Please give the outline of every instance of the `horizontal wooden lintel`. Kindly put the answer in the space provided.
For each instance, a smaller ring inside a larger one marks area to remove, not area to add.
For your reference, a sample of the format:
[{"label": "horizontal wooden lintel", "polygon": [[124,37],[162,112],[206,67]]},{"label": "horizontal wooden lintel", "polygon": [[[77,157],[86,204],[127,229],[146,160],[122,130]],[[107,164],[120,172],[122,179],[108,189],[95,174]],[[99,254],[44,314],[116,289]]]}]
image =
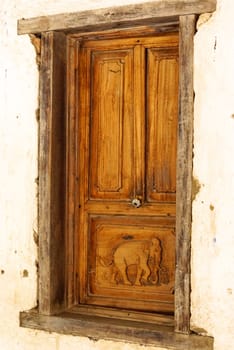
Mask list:
[{"label": "horizontal wooden lintel", "polygon": [[134,343],[164,347],[168,349],[181,350],[189,349],[192,350],[213,350],[213,338],[209,337],[192,334],[188,335],[180,334],[174,332],[173,327],[156,325],[154,324],[146,324],[139,321],[135,322],[131,321],[108,318],[104,317],[88,316],[71,312],[65,312],[59,315],[53,316],[40,315],[35,309],[27,312],[21,312],[20,317],[20,326],[29,328],[64,334],[87,337],[94,340],[102,339]]},{"label": "horizontal wooden lintel", "polygon": [[152,20],[156,21],[163,18],[178,17],[183,15],[198,14],[215,11],[216,7],[216,0],[159,0],[137,4],[133,4],[116,7],[84,11],[73,13],[68,13],[24,19],[18,20],[18,34],[42,33],[41,32],[58,30],[71,31],[76,29],[103,25],[103,26],[112,24],[112,27],[117,27],[124,23],[126,24],[135,21],[147,21]]}]

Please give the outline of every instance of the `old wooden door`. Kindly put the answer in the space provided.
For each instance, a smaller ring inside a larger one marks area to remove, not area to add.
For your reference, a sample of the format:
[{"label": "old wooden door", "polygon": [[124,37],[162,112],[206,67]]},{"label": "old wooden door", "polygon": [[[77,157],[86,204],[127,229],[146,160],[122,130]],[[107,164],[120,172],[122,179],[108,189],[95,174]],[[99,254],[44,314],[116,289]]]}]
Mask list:
[{"label": "old wooden door", "polygon": [[178,34],[163,34],[165,35],[93,39],[87,38],[79,41],[77,53],[79,57],[78,90],[78,108],[77,115],[79,132],[77,138],[77,173],[79,180],[77,227],[76,235],[78,240],[77,255],[77,266],[80,304],[168,313],[173,312],[174,302],[175,254],[175,203],[176,181],[176,145],[178,102]]}]

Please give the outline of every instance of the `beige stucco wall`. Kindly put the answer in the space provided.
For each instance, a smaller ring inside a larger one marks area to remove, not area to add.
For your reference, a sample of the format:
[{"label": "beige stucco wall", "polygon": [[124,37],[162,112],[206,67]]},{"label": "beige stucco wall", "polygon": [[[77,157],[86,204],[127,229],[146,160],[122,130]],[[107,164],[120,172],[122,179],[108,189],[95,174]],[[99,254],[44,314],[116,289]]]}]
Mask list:
[{"label": "beige stucco wall", "polygon": [[[106,349],[119,350],[154,349],[128,344],[99,341],[95,343],[88,339],[50,334],[19,328],[19,311],[32,308],[36,303],[36,287],[37,283],[36,270],[37,250],[32,236],[36,229],[36,188],[35,179],[37,175],[37,124],[35,116],[37,105],[38,75],[35,59],[35,53],[28,36],[17,36],[16,20],[20,18],[110,6],[115,4],[115,0],[1,0],[0,13],[0,196],[0,350],[7,350],[48,350],[102,350]],[[233,24],[234,0],[218,0],[218,11],[210,18],[203,16],[195,38],[195,93],[194,176],[200,185],[200,190],[193,204],[192,257],[192,327],[215,337],[215,350],[229,350],[234,349],[234,227],[234,100],[234,47]],[[119,5],[137,1],[118,0]]]}]

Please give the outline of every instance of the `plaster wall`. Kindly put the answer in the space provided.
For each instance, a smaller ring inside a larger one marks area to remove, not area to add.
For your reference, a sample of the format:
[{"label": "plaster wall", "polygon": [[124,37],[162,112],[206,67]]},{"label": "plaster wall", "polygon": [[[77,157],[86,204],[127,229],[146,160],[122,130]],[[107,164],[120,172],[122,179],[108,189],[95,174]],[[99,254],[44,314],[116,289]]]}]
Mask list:
[{"label": "plaster wall", "polygon": [[[44,15],[113,6],[114,0],[36,0],[1,0],[0,13],[0,203],[0,350],[71,350],[75,349],[84,350],[121,350],[156,349],[138,345],[104,341],[94,342],[85,338],[59,335],[19,328],[19,311],[29,309],[36,305],[37,293],[37,248],[34,240],[37,230],[36,220],[37,214],[36,182],[37,174],[37,124],[35,113],[37,107],[38,73],[35,61],[35,52],[28,36],[17,36],[16,22],[18,18]],[[212,17],[204,16],[200,19],[195,40],[195,70],[194,74],[195,104],[194,137],[194,177],[199,190],[193,203],[192,258],[192,328],[198,332],[215,336],[215,350],[234,350],[234,255],[233,251],[234,241],[234,164],[233,160],[234,148],[234,49],[233,22],[234,4],[233,0],[218,0],[218,10]],[[119,0],[118,5],[143,1],[131,0]]]}]

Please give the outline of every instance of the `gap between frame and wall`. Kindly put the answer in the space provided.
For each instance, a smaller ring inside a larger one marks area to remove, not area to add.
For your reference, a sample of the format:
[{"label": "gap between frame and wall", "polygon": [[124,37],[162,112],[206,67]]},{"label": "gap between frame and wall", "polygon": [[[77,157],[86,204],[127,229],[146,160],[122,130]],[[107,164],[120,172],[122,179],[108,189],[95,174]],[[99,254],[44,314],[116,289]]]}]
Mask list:
[{"label": "gap between frame and wall", "polygon": [[[100,319],[93,317],[77,316],[76,312],[65,312],[67,305],[73,302],[72,287],[67,288],[67,269],[71,269],[73,256],[70,257],[67,265],[66,247],[67,238],[64,233],[67,225],[73,226],[71,217],[66,224],[65,209],[65,188],[73,192],[71,185],[64,182],[66,171],[66,98],[65,93],[66,59],[65,55],[66,47],[66,29],[57,32],[49,27],[50,31],[41,33],[40,101],[40,136],[39,171],[39,277],[39,311],[21,312],[21,326],[59,332],[67,334],[86,335],[95,338],[95,333],[98,338],[115,339],[122,339],[123,332],[129,341],[146,343],[163,346],[168,346],[173,349],[183,349],[186,344],[192,349],[212,349],[212,338],[190,335],[177,335],[170,326],[163,324],[155,328],[150,325],[142,328],[138,323],[125,325],[126,321],[116,320],[115,325],[113,319],[109,325],[109,333],[102,332],[96,324]],[[180,40],[179,59],[179,110],[178,133],[177,162],[176,232],[176,271],[175,294],[175,311],[174,320],[176,333],[190,334],[190,264],[191,242],[192,197],[193,117],[193,40],[195,28],[196,14],[191,14],[177,14],[164,22],[159,20],[159,28],[167,30],[179,25]],[[128,21],[128,25],[148,25],[148,20],[144,19],[139,22],[139,14],[132,19]],[[208,1],[211,10],[215,9],[215,1]],[[106,18],[106,26],[100,23],[104,30],[110,28]],[[90,330],[84,334],[82,324]],[[125,329],[131,329],[131,337]],[[94,23],[94,31],[99,23]],[[34,28],[31,32],[38,32]]]}]

